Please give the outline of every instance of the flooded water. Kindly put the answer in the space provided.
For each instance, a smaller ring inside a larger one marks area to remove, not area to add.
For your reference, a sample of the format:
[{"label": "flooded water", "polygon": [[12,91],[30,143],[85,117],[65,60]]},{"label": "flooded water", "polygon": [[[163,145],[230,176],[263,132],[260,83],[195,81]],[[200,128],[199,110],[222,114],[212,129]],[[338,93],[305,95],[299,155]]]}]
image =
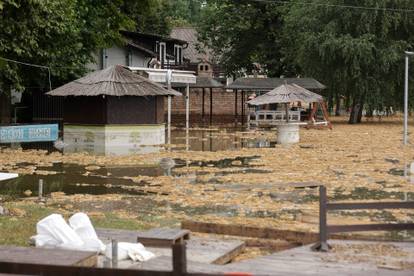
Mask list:
[{"label": "flooded water", "polygon": [[[132,180],[133,177],[146,176],[153,177],[167,175],[174,177],[181,177],[186,175],[186,173],[173,171],[175,168],[190,167],[197,167],[238,168],[242,171],[248,172],[255,169],[248,168],[251,162],[260,156],[249,156],[245,157],[228,158],[216,161],[200,162],[188,162],[184,160],[167,158],[161,159],[159,165],[132,166],[96,167],[87,167],[74,164],[70,164],[54,163],[52,167],[36,167],[35,174],[24,174],[15,179],[4,181],[0,184],[0,195],[6,196],[12,198],[18,198],[28,196],[37,196],[39,183],[40,178],[44,181],[43,190],[45,196],[53,192],[63,192],[68,195],[75,194],[92,194],[96,195],[103,194],[149,195],[153,193],[144,190],[139,188],[148,185],[155,187],[150,182],[143,180],[137,183]],[[15,169],[33,166],[36,164],[26,163],[20,163],[16,165]],[[202,175],[204,172],[194,173]]]},{"label": "flooded water", "polygon": [[[161,159],[159,165],[143,166],[106,166],[92,169],[74,164],[61,164],[57,163],[52,167],[36,167],[38,172],[45,172],[46,174],[23,175],[16,179],[0,183],[0,197],[21,198],[27,196],[37,196],[39,179],[44,179],[44,192],[46,196],[53,192],[63,192],[68,195],[75,194],[90,194],[94,195],[109,194],[118,194],[134,196],[138,200],[146,201],[144,205],[150,210],[159,203],[152,196],[155,192],[150,192],[144,187],[160,185],[145,179],[135,183],[131,178],[142,176],[154,177],[167,175],[177,179],[183,177],[191,184],[195,184],[206,193],[233,193],[237,199],[237,192],[248,194],[257,199],[265,197],[275,203],[282,202],[292,203],[292,209],[283,209],[276,211],[252,210],[245,208],[242,202],[229,206],[221,202],[211,204],[207,201],[201,206],[190,206],[173,202],[166,202],[160,205],[161,208],[169,208],[187,215],[214,215],[226,218],[237,217],[242,215],[248,218],[275,218],[288,217],[294,219],[299,218],[302,212],[300,204],[317,203],[319,199],[318,189],[294,189],[287,192],[279,191],[277,185],[265,183],[229,183],[224,176],[236,174],[260,174],[265,176],[273,171],[251,164],[261,156],[250,156],[246,157],[226,158],[215,161],[197,161],[167,158]],[[188,149],[192,151],[214,151],[232,150],[236,151],[242,148],[267,148],[276,146],[275,135],[270,131],[263,135],[248,135],[240,129],[191,129],[187,135],[185,129],[176,129],[172,130],[171,148],[160,146],[158,150],[163,151],[168,150],[179,151]],[[376,189],[361,187],[357,187],[350,191],[337,189],[330,195],[329,200],[333,201],[354,200],[362,201],[371,200],[414,200],[414,192],[399,191],[397,184],[388,190],[384,188],[391,186],[388,179],[374,182],[384,187]],[[414,185],[414,164],[393,158],[385,158],[388,168],[383,171],[385,175],[396,177],[402,181],[411,181]],[[339,213],[351,216],[369,217],[374,221],[399,221],[390,211],[381,210],[373,212],[357,211]],[[338,169],[332,170],[338,179],[349,176],[349,172]],[[37,146],[51,151],[55,150],[51,144],[41,144]],[[397,237],[410,235],[405,232],[386,234]],[[36,148],[36,144],[25,144],[24,148]],[[22,163],[18,167],[34,166],[36,164]],[[355,172],[354,176],[367,178],[369,176]],[[312,148],[312,145],[299,145],[304,149]],[[103,205],[107,204],[109,210],[116,207],[108,202]],[[187,166],[189,170],[178,170]],[[129,208],[122,205],[118,208]]]},{"label": "flooded water", "polygon": [[[36,174],[30,174],[22,175],[15,179],[5,181],[0,184],[0,194],[14,198],[22,197],[30,195],[36,196],[38,191],[38,183],[41,178],[44,182],[43,191],[45,195],[55,192],[63,192],[66,194],[113,194],[124,193],[141,195],[140,190],[125,190],[125,186],[143,186],[147,183],[136,183],[129,179],[123,177],[142,175],[154,176],[163,174],[163,170],[159,167],[115,167],[99,168],[98,170],[90,171],[86,170],[85,167],[73,164],[56,164],[52,167],[38,167],[37,170],[48,173],[46,175]],[[30,164],[18,164],[21,166],[26,166]]]}]

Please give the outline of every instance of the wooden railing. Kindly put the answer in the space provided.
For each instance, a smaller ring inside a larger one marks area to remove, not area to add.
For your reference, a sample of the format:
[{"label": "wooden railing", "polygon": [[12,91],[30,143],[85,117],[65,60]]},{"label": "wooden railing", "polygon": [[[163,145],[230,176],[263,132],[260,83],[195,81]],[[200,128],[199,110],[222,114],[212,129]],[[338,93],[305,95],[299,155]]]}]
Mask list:
[{"label": "wooden railing", "polygon": [[[257,126],[266,124],[267,125],[274,125],[282,122],[286,122],[287,120],[287,116],[286,111],[282,111],[262,110],[258,110],[260,111],[256,111],[250,112],[250,113],[248,117],[248,123],[251,125],[255,125]],[[301,116],[301,115],[300,111],[289,111],[288,114],[289,118],[289,122],[300,122]]]},{"label": "wooden railing", "polygon": [[[39,264],[19,263],[19,260],[13,261],[0,261],[0,274],[3,275],[2,273],[18,275],[31,275],[54,276],[58,275],[63,276],[120,276],[118,275],[127,276],[176,276],[180,275],[189,276],[203,275],[208,276],[226,275],[225,273],[221,274],[217,273],[212,274],[204,273],[188,273],[187,266],[186,247],[185,243],[180,243],[172,246],[172,256],[173,271],[162,271],[144,270],[130,269],[108,268],[87,267],[75,266],[66,266],[43,264]],[[251,274],[238,273],[237,275],[249,275]],[[236,275],[236,274],[229,273],[228,275]]]},{"label": "wooden railing", "polygon": [[414,223],[397,223],[375,224],[365,224],[343,225],[328,225],[327,220],[327,212],[335,210],[349,210],[372,209],[382,210],[385,209],[414,209],[414,201],[394,202],[368,202],[346,203],[331,203],[327,201],[327,192],[325,186],[319,186],[319,242],[312,247],[313,250],[326,252],[329,251],[330,247],[327,241],[330,234],[343,232],[376,231],[391,231],[410,230],[414,230]]}]

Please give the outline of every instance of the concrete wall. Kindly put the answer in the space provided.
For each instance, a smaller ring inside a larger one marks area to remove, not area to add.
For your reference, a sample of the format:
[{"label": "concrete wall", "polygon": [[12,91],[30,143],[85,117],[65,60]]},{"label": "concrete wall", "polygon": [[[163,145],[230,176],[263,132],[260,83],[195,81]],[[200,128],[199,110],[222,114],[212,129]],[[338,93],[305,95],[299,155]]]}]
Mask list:
[{"label": "concrete wall", "polygon": [[65,153],[81,152],[87,152],[100,155],[122,155],[137,154],[159,152],[161,148],[159,146],[165,144],[165,124],[148,126],[140,125],[131,125],[127,126],[113,125],[96,126],[78,125],[66,125],[64,127],[64,142],[68,145],[64,150]]}]

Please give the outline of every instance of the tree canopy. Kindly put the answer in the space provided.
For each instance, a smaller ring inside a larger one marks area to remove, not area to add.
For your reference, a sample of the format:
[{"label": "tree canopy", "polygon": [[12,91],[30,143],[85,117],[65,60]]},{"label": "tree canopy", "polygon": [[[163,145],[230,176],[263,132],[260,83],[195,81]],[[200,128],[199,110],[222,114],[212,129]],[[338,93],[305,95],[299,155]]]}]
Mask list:
[{"label": "tree canopy", "polygon": [[[0,22],[0,57],[51,67],[52,76],[57,82],[68,79],[83,72],[85,64],[91,61],[93,52],[97,49],[110,46],[121,40],[118,29],[132,29],[135,23],[119,10],[119,6],[124,4],[124,0],[91,0],[2,0],[1,5],[2,20]],[[3,90],[7,90],[9,86],[16,88],[27,86],[37,86],[48,85],[45,81],[47,71],[40,68],[24,66],[2,60],[0,64],[0,86]]]},{"label": "tree canopy", "polygon": [[[339,107],[340,99],[345,99],[347,106],[352,107],[351,122],[359,122],[364,105],[368,111],[384,109],[389,106],[398,107],[402,105],[403,65],[404,50],[414,47],[414,13],[407,10],[412,8],[412,0],[317,0],[305,3],[299,0],[293,0],[281,2],[240,0],[240,1],[222,0],[209,0],[203,11],[203,16],[199,26],[200,37],[219,55],[229,75],[244,69],[251,69],[253,61],[262,64],[266,69],[269,76],[303,76],[314,77],[328,86],[326,96],[332,106],[335,101]],[[358,6],[363,8],[349,8],[343,6]]]},{"label": "tree canopy", "polygon": [[263,2],[256,2],[245,0],[238,1],[226,0],[210,0],[202,11],[202,18],[198,28],[201,40],[213,50],[216,56],[220,57],[221,62],[228,74],[233,74],[241,69],[252,69],[254,63],[258,63],[265,66],[270,76],[278,76],[291,69],[286,68],[281,55],[281,33],[282,27],[281,8],[277,3]]},{"label": "tree canopy", "polygon": [[[286,7],[286,12],[284,16],[284,52],[288,60],[297,65],[303,75],[312,76],[327,84],[329,88],[328,98],[333,99],[343,96],[354,109],[349,122],[356,122],[360,121],[362,109],[365,104],[367,110],[382,110],[389,106],[399,107],[402,103],[402,98],[404,74],[403,65],[404,51],[414,46],[414,13],[386,10],[382,8],[406,10],[413,6],[410,0],[362,0],[358,1],[347,1],[348,5],[370,7],[370,9],[353,9],[330,6],[304,5],[301,1],[294,1]],[[339,0],[328,0],[320,3],[340,4],[344,2]]]}]

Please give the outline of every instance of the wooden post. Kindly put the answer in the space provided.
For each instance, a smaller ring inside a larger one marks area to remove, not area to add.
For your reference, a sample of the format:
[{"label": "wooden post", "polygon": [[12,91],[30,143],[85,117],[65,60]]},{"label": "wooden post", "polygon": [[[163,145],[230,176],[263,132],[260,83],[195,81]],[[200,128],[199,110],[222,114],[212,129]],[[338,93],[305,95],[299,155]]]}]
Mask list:
[{"label": "wooden post", "polygon": [[242,106],[241,109],[242,115],[241,113],[242,118],[241,122],[243,127],[245,119],[244,117],[245,115],[245,92],[246,91],[242,90],[242,93],[241,98],[242,96],[241,102]]},{"label": "wooden post", "polygon": [[321,101],[323,102],[320,102],[321,107],[323,114],[324,118],[326,121],[329,128],[332,129],[332,125],[330,121],[329,120],[329,116],[327,108],[325,102]]},{"label": "wooden post", "polygon": [[327,216],[327,194],[326,187],[324,186],[320,186],[319,189],[319,242],[312,246],[312,250],[316,251],[327,252],[328,252],[331,247],[328,245],[327,241],[328,237]]},{"label": "wooden post", "polygon": [[210,88],[210,120],[209,124],[212,125],[213,108],[213,97],[212,92],[213,94],[213,90],[214,89]]},{"label": "wooden post", "polygon": [[205,120],[205,89],[203,86],[202,91],[202,121],[204,124]]},{"label": "wooden post", "polygon": [[237,104],[238,100],[237,97],[238,91],[237,89],[232,91],[236,92],[235,93],[235,114],[234,112],[235,118],[235,122],[237,125],[238,119],[238,108]]},{"label": "wooden post", "polygon": [[168,112],[167,119],[167,128],[168,144],[171,144],[171,95],[168,95],[168,99],[167,110],[168,108],[167,114]]},{"label": "wooden post", "polygon": [[[171,95],[168,95],[167,104],[167,140],[168,144],[171,144]],[[172,72],[171,70],[168,70],[166,75],[167,87],[168,90],[171,90]]]},{"label": "wooden post", "polygon": [[285,103],[286,118],[286,122],[289,123],[289,114],[288,103]]},{"label": "wooden post", "polygon": [[309,117],[309,122],[310,120],[313,124],[316,121],[314,117],[316,115],[318,107],[317,103],[313,103],[313,105],[310,116]]},{"label": "wooden post", "polygon": [[186,248],[186,244],[184,243],[177,243],[179,244],[174,244],[172,248],[173,252],[173,275],[185,275],[187,272],[187,267]]}]

